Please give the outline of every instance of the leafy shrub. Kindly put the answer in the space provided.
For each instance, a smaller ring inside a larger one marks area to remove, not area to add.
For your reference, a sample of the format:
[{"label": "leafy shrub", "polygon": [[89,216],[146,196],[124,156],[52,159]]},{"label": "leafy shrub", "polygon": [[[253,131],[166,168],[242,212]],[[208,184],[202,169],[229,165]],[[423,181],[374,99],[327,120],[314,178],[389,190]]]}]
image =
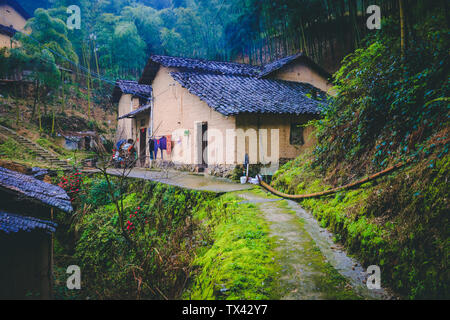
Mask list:
[{"label": "leafy shrub", "polygon": [[77,168],[77,170],[71,174],[67,176],[63,176],[60,181],[58,185],[65,190],[70,197],[72,202],[79,200],[79,196],[82,190],[83,181],[83,177],[81,171],[80,173]]},{"label": "leafy shrub", "polygon": [[[325,117],[317,122],[319,144],[315,151],[316,160],[313,164],[323,169],[348,166],[347,172],[363,174],[365,169],[376,170],[407,157],[423,156],[427,154],[427,142],[436,134],[448,126],[449,112],[448,106],[450,89],[450,82],[448,76],[448,67],[450,62],[448,41],[444,41],[449,31],[442,16],[435,16],[427,23],[414,26],[414,36],[404,59],[400,55],[398,22],[390,19],[384,21],[381,31],[366,40],[366,45],[344,59],[342,68],[335,74],[337,95],[330,103],[324,113]],[[443,141],[443,148],[448,148],[449,144]]]}]

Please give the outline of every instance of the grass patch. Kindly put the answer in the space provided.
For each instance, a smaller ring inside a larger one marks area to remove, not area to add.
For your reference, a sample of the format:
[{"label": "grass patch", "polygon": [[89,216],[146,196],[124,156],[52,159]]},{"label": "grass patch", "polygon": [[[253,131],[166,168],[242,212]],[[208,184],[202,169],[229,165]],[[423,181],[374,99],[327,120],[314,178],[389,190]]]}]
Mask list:
[{"label": "grass patch", "polygon": [[[366,266],[373,264],[380,266],[383,276],[383,281],[400,295],[411,299],[438,298],[442,299],[450,296],[448,286],[450,279],[447,265],[449,248],[448,209],[449,190],[446,182],[450,167],[450,160],[448,154],[441,159],[436,159],[431,166],[425,160],[374,182],[368,183],[355,190],[348,190],[325,197],[302,200],[301,205],[312,212],[322,226],[331,230],[339,241]],[[290,193],[303,194],[326,190],[331,187],[327,184],[324,176],[310,166],[308,155],[304,155],[285,165],[275,176],[272,184],[276,189]]]},{"label": "grass patch", "polygon": [[197,214],[197,218],[204,219],[205,226],[211,230],[212,245],[198,252],[198,257],[193,264],[197,268],[195,280],[184,294],[185,299],[231,300],[246,299],[253,300],[270,299],[274,296],[273,283],[277,270],[274,262],[273,243],[269,236],[269,227],[254,204],[238,204],[242,200],[233,195],[225,195],[201,210]]}]

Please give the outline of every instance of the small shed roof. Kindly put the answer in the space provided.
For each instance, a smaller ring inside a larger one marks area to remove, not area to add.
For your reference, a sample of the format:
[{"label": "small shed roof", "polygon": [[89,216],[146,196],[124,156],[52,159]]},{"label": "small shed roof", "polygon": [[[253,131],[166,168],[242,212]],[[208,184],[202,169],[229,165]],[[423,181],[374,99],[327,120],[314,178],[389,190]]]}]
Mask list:
[{"label": "small shed roof", "polygon": [[124,119],[127,118],[134,118],[138,115],[145,112],[149,111],[151,109],[151,105],[149,104],[145,105],[140,107],[140,108],[133,111],[118,118],[118,120]]},{"label": "small shed roof", "polygon": [[41,231],[50,234],[56,231],[57,224],[53,222],[39,219],[32,217],[18,215],[4,212],[0,212],[0,230],[8,234],[13,233],[22,232]]},{"label": "small shed roof", "polygon": [[58,186],[52,185],[23,174],[0,167],[0,188],[7,191],[26,198],[37,201],[45,205],[52,207],[54,207],[66,212],[70,212],[73,210],[70,199],[65,190]]},{"label": "small shed roof", "polygon": [[15,35],[16,31],[14,28],[1,24],[0,25],[0,34],[3,34],[9,36],[9,37],[13,37]]}]

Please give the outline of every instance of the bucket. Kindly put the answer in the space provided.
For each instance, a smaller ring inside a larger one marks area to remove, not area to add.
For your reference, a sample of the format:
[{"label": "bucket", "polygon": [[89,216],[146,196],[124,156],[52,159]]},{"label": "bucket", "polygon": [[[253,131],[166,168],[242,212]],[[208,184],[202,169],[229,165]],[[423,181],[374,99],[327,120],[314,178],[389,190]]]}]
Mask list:
[{"label": "bucket", "polygon": [[246,184],[247,180],[247,177],[246,176],[242,176],[240,179],[241,184]]}]

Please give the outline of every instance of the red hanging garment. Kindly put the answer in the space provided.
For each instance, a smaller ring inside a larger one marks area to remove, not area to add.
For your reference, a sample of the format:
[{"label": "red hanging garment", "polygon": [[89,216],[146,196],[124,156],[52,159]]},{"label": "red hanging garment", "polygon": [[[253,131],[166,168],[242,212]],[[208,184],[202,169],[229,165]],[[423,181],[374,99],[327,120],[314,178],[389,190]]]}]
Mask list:
[{"label": "red hanging garment", "polygon": [[166,136],[167,142],[167,147],[166,151],[169,156],[171,153],[172,144],[171,135],[167,135],[169,136]]}]

